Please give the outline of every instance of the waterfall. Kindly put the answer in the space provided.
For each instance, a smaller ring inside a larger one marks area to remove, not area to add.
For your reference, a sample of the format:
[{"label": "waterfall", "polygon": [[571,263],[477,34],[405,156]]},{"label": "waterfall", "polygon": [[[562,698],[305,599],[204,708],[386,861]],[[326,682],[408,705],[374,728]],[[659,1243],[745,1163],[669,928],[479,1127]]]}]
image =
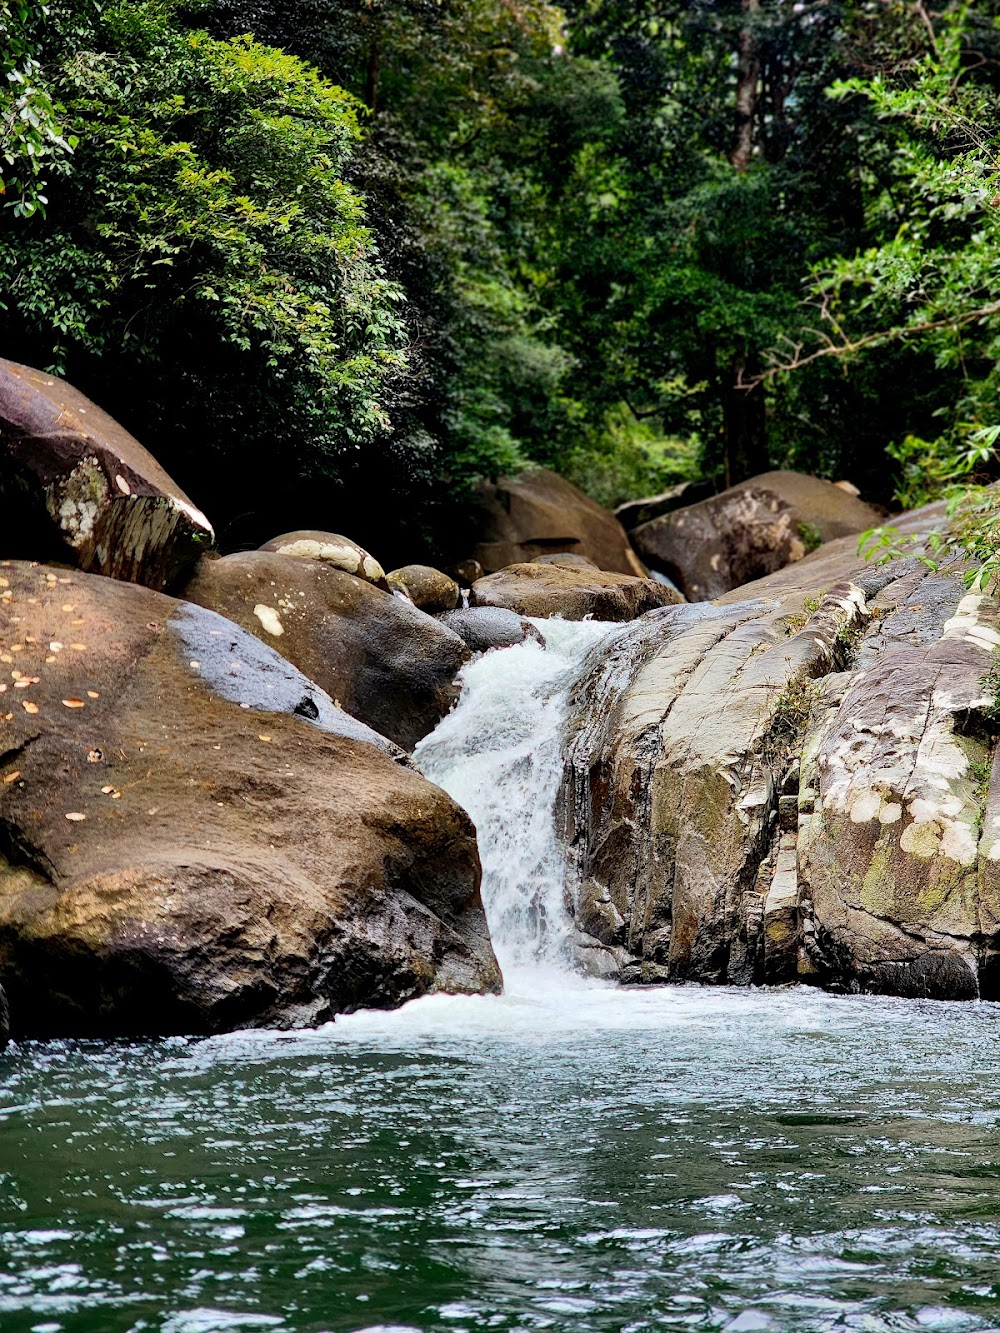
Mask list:
[{"label": "waterfall", "polygon": [[563,729],[569,693],[591,648],[600,640],[618,637],[626,625],[549,620],[534,622],[545,637],[545,646],[533,641],[484,654],[465,667],[460,677],[462,691],[458,707],[416,748],[415,759],[422,772],[451,795],[468,812],[476,826],[483,867],[483,898],[494,945],[502,967],[539,963],[568,965],[569,920],[564,901],[565,856],[555,829],[555,805],[563,770]]}]

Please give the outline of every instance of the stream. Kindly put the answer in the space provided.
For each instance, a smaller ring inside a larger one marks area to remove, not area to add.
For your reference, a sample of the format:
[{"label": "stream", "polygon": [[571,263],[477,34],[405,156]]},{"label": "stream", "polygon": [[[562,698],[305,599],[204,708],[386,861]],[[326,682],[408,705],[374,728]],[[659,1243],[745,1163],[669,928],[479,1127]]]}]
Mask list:
[{"label": "stream", "polygon": [[243,1032],[204,1040],[21,1043],[0,1064],[0,1333],[227,1333],[231,1330],[327,1333],[463,1333],[487,1329],[635,1333],[664,1329],[796,1333],[1000,1330],[1000,1048],[997,1005],[684,986],[625,989],[580,977],[569,968],[560,853],[553,827],[565,699],[586,653],[621,627],[545,622],[546,648],[531,643],[482,657],[466,668],[461,704],[417,751],[422,770],[465,805],[478,826],[484,864],[484,899],[507,985],[503,998],[426,997],[392,1013],[357,1013],[313,1032]]}]

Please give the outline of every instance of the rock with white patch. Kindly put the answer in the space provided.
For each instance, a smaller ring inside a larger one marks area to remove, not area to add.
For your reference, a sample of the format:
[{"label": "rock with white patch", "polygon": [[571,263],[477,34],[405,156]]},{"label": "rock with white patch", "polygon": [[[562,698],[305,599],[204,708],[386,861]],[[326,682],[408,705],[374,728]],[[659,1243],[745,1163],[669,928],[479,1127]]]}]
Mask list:
[{"label": "rock with white patch", "polygon": [[214,541],[213,527],[143,447],[113,419],[70,385],[51,375],[0,358],[0,524],[8,555],[65,561],[86,570],[159,589],[173,589]]},{"label": "rock with white patch", "polygon": [[139,587],[99,577],[16,563],[0,565],[0,967],[15,1036],[127,1036],[212,1032],[252,1026],[311,1026],[358,1007],[389,1007],[429,991],[482,992],[501,985],[479,896],[479,860],[471,821],[443,792],[422,778],[395,747],[350,716],[269,646],[217,614]]},{"label": "rock with white patch", "polygon": [[269,540],[259,550],[292,557],[323,562],[384,589],[389,587],[383,567],[372,555],[357,543],[341,535],[317,530],[299,530]]},{"label": "rock with white patch", "polygon": [[[968,998],[994,992],[1000,909],[1000,865],[992,857],[1000,793],[992,773],[997,730],[993,715],[996,687],[988,680],[1000,639],[1000,609],[992,599],[973,593],[961,598],[936,640],[886,653],[856,672],[841,701],[818,717],[806,746],[805,779],[815,794],[800,824],[798,846],[802,909],[810,928],[804,936],[804,965],[815,979],[840,987],[944,998]],[[956,600],[961,585],[952,577]]]},{"label": "rock with white patch", "polygon": [[456,674],[470,654],[461,637],[407,601],[324,560],[300,558],[272,552],[249,552],[204,561],[183,594],[190,601],[211,608],[262,639],[340,703],[347,712],[409,750],[447,713],[457,699]]}]

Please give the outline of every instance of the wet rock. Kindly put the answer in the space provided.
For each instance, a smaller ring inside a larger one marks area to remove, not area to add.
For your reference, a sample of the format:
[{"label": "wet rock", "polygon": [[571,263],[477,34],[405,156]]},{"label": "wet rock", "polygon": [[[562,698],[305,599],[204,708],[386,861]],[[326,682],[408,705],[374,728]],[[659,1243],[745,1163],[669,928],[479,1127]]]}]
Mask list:
[{"label": "wet rock", "polygon": [[21,564],[0,565],[4,586],[0,657],[5,675],[0,732],[0,965],[16,1035],[133,1035],[211,1032],[239,1027],[311,1025],[358,1006],[389,1006],[430,990],[482,992],[500,985],[478,893],[479,865],[472,824],[447,796],[412,770],[392,746],[356,721],[278,655],[223,617],[136,586]]},{"label": "wet rock", "polygon": [[519,564],[477,581],[471,590],[470,605],[508,608],[520,615],[541,618],[558,616],[568,620],[581,620],[589,617],[602,621],[630,621],[650,610],[682,600],[676,592],[650,578],[641,578],[594,569],[562,565]]},{"label": "wet rock", "polygon": [[66,382],[39,371],[0,358],[0,520],[7,553],[68,562],[74,566],[157,589],[173,588],[215,540],[211,525],[144,448],[112,418]]},{"label": "wet rock", "polygon": [[299,530],[271,539],[260,547],[261,551],[299,558],[320,561],[351,574],[383,589],[388,587],[385,574],[379,562],[359,544],[338,534],[315,530]]},{"label": "wet rock", "polygon": [[803,557],[812,546],[865,530],[882,522],[881,514],[829,482],[792,472],[770,472],[687,508],[679,509],[635,528],[631,538],[638,552],[653,567],[668,575],[691,601],[712,600],[733,589],[770,574]]},{"label": "wet rock", "polygon": [[[867,567],[848,537],[712,606],[684,606],[655,611],[591,656],[572,700],[562,809],[574,866],[573,911],[589,970],[597,947],[622,980],[683,979],[740,984],[803,981],[836,988],[949,999],[1000,995],[1000,771],[992,662],[1000,641],[1000,605],[983,595],[966,595],[957,570],[932,571],[911,558]],[[941,506],[903,518],[899,527],[919,534],[943,523]]]},{"label": "wet rock", "polygon": [[416,606],[430,615],[450,611],[458,605],[460,598],[459,586],[453,579],[439,570],[429,566],[414,564],[391,571],[387,576],[389,588],[402,593]]},{"label": "wet rock", "polygon": [[528,562],[542,554],[572,553],[586,557],[601,569],[644,577],[647,571],[633,551],[621,525],[610,512],[602,508],[564,478],[547,469],[535,468],[482,486],[476,498],[477,545],[473,553],[488,575],[513,564]]},{"label": "wet rock", "polygon": [[259,638],[301,670],[353,716],[409,750],[450,710],[458,695],[453,680],[469,653],[461,639],[444,625],[407,602],[325,561],[264,552],[249,552],[203,562],[184,594],[187,600],[217,611]]},{"label": "wet rock", "polygon": [[441,622],[460,637],[472,652],[485,652],[494,649],[515,646],[530,638],[543,643],[543,637],[535,626],[514,611],[495,607],[473,607],[451,611],[440,616]]},{"label": "wet rock", "polygon": [[10,1019],[9,1006],[4,988],[0,985],[0,1053],[4,1052],[9,1044],[10,1036]]}]

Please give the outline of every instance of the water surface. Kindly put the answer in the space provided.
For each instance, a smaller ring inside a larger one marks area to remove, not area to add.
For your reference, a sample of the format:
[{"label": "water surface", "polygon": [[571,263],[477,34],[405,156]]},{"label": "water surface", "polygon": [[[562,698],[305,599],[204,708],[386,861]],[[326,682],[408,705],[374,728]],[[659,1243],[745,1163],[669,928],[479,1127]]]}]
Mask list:
[{"label": "water surface", "polygon": [[591,1330],[980,1330],[1000,1328],[1000,1063],[997,1006],[673,987],[623,992],[558,974],[514,972],[504,999],[421,999],[395,1014],[360,1014],[310,1034],[249,1033],[188,1043],[27,1045],[15,1051],[1,1078],[0,1328],[5,1333],[255,1330]]}]

